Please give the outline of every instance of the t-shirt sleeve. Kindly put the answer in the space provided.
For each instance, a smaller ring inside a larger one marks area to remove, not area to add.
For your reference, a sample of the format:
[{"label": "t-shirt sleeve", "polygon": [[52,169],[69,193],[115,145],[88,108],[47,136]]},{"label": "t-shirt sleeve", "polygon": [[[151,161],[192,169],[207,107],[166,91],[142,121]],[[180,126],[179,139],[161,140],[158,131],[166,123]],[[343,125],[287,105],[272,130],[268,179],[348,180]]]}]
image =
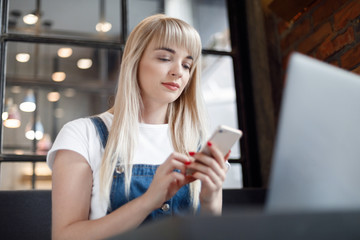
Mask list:
[{"label": "t-shirt sleeve", "polygon": [[79,118],[81,119],[74,120],[64,125],[58,134],[51,149],[50,150],[47,155],[47,164],[51,170],[55,159],[56,153],[59,150],[70,150],[80,154],[86,159],[91,166],[89,155],[89,137],[95,129],[91,125],[91,120],[87,118]]}]

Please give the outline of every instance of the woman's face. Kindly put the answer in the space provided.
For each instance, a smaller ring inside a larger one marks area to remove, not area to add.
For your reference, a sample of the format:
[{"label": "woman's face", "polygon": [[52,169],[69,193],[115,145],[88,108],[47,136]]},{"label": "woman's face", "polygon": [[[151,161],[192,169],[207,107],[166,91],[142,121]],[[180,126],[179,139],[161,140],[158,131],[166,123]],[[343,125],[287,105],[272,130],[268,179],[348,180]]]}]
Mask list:
[{"label": "woman's face", "polygon": [[153,106],[159,106],[166,105],[174,101],[178,98],[189,81],[190,77],[190,72],[193,62],[193,58],[189,54],[187,50],[173,45],[171,46],[157,47],[152,41],[145,50],[139,64],[138,73],[138,79],[141,91],[142,100],[146,107],[148,104],[156,104]]}]

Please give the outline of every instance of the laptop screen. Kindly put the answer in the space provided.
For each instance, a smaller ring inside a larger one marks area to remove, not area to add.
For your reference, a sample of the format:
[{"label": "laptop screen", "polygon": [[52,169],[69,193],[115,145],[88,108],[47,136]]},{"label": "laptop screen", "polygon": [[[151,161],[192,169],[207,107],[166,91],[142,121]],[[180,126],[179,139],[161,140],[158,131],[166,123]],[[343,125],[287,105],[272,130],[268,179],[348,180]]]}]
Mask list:
[{"label": "laptop screen", "polygon": [[267,212],[292,211],[314,211],[360,209],[360,76],[354,74],[298,53],[293,53],[290,58],[287,71],[286,84],[284,91],[270,176],[269,190],[266,203]]}]

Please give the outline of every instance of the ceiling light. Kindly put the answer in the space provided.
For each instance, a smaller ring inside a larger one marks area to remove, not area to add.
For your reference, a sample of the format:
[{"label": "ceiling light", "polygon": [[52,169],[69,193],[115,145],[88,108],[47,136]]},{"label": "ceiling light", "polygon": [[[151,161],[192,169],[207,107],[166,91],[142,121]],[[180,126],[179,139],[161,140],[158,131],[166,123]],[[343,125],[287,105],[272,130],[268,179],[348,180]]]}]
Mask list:
[{"label": "ceiling light", "polygon": [[36,24],[38,20],[38,16],[37,16],[33,14],[28,14],[24,16],[23,19],[24,23],[31,25]]},{"label": "ceiling light", "polygon": [[61,82],[65,80],[66,76],[65,72],[54,72],[52,75],[52,80],[56,82]]},{"label": "ceiling light", "polygon": [[101,32],[107,32],[111,30],[112,26],[112,24],[108,22],[100,22],[96,24],[96,31]]},{"label": "ceiling light", "polygon": [[3,123],[5,127],[10,128],[17,128],[21,126],[20,114],[19,112],[16,104],[12,104],[14,105],[10,106],[8,113],[8,117]]},{"label": "ceiling light", "polygon": [[13,104],[13,99],[11,98],[7,98],[9,99],[6,99],[3,113],[2,114],[2,120],[4,121],[8,119],[9,115],[9,110],[10,108]]},{"label": "ceiling light", "polygon": [[26,97],[25,97],[23,102],[19,106],[22,111],[27,112],[31,112],[35,111],[36,107],[34,92],[32,90],[28,90]]},{"label": "ceiling light", "polygon": [[91,59],[87,59],[83,58],[84,59],[79,59],[77,63],[78,68],[83,69],[87,69],[91,67],[92,65],[92,61]]},{"label": "ceiling light", "polygon": [[35,140],[33,139],[39,140],[43,138],[44,130],[43,126],[40,120],[38,120],[34,127],[33,121],[31,121],[27,124],[25,133],[25,137],[30,140]]},{"label": "ceiling light", "polygon": [[21,106],[19,106],[22,111],[27,112],[33,112],[36,108],[36,104],[33,102],[24,102],[19,105]]},{"label": "ceiling light", "polygon": [[57,52],[58,56],[62,58],[67,58],[71,56],[73,51],[72,50],[71,48],[60,48]]},{"label": "ceiling light", "polygon": [[60,93],[58,92],[49,92],[47,95],[47,97],[48,101],[53,102],[57,102],[60,98]]},{"label": "ceiling light", "polygon": [[8,119],[9,115],[7,111],[4,111],[2,114],[2,120],[4,121]]},{"label": "ceiling light", "polygon": [[24,63],[29,61],[30,59],[30,54],[26,53],[19,53],[16,55],[16,59],[19,63],[20,62]]}]

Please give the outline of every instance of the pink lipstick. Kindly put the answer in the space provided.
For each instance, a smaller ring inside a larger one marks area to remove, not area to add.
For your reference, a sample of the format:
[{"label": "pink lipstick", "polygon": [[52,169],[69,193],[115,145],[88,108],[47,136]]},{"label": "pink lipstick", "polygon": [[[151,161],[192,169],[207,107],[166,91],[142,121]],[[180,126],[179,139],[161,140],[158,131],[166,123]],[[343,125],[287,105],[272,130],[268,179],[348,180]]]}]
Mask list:
[{"label": "pink lipstick", "polygon": [[174,82],[163,82],[162,85],[171,90],[174,91],[178,90],[180,88],[179,84],[178,84]]}]

